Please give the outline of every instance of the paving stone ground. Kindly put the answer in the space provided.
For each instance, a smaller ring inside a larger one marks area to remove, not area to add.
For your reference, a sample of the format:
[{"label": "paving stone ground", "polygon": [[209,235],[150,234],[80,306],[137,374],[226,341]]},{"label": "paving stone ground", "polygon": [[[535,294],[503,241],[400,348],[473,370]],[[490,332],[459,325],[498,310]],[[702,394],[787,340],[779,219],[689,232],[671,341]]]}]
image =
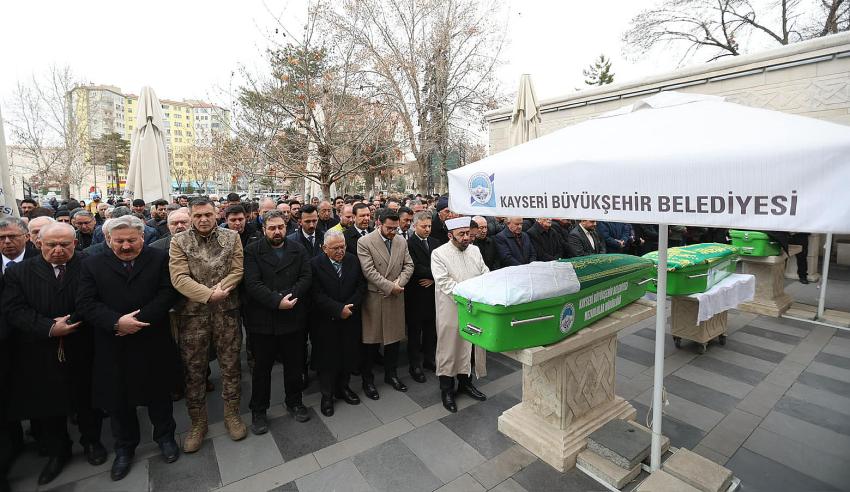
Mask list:
[{"label": "paving stone ground", "polygon": [[[315,381],[306,392],[305,403],[311,407],[311,421],[299,425],[282,409],[283,384],[280,366],[274,370],[270,433],[231,443],[222,424],[221,399],[210,393],[211,432],[201,451],[169,465],[163,462],[149,436],[151,430],[144,411],[140,411],[143,439],[131,474],[118,484],[109,480],[109,463],[95,468],[85,462],[77,445],[73,461],[54,482],[39,490],[35,482],[45,459],[37,456],[32,443],[11,469],[10,478],[15,491],[227,491],[462,491],[493,490],[505,492],[567,490],[600,491],[605,489],[577,470],[559,473],[498,432],[496,418],[521,398],[521,376],[519,364],[495,353],[488,356],[490,375],[477,383],[490,399],[479,403],[460,396],[458,414],[449,414],[441,406],[436,378],[431,372],[425,385],[404,379],[411,388],[405,395],[380,384],[381,400],[355,406],[338,402],[335,416],[327,418],[318,413],[319,397]],[[792,320],[769,318],[733,311],[729,315],[729,338],[726,347],[713,344],[703,356],[687,343],[679,351],[667,343],[665,370],[669,405],[664,410],[664,432],[676,447],[685,447],[731,469],[746,491],[850,490],[850,332]],[[652,389],[652,345],[654,320],[647,320],[621,331],[617,362],[617,393],[633,403],[640,422],[645,422]],[[829,307],[850,312],[850,270],[835,267],[830,283]],[[791,282],[786,290],[799,300],[816,299],[817,286]],[[179,433],[186,432],[189,423],[183,403],[174,405]],[[250,380],[245,366],[243,409],[246,419]],[[104,426],[104,444],[111,447],[108,420]],[[352,388],[359,390],[359,378],[353,377]],[[215,364],[213,380],[220,391]]]}]

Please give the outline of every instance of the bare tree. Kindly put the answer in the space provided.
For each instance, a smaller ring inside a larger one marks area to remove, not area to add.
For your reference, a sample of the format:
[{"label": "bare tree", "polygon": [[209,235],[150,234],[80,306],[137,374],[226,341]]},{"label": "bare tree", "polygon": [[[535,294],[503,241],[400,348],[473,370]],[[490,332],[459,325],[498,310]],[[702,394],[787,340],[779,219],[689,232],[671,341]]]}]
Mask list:
[{"label": "bare tree", "polygon": [[750,49],[772,44],[784,45],[806,39],[848,30],[850,22],[847,0],[662,0],[654,7],[643,11],[633,18],[629,29],[623,36],[624,52],[633,58],[643,56],[656,47],[668,47],[681,50],[681,60],[685,60],[699,52],[706,52],[709,61],[745,53]]},{"label": "bare tree", "polygon": [[88,108],[80,106],[87,104],[87,98],[74,100],[70,92],[77,84],[70,67],[51,66],[42,76],[34,75],[28,84],[19,81],[11,102],[12,113],[9,121],[13,140],[24,149],[35,166],[40,182],[60,187],[65,198],[70,197],[72,184],[79,190],[86,172],[87,122],[79,116],[88,114]]},{"label": "bare tree", "polygon": [[503,10],[499,1],[449,0],[345,0],[334,14],[333,21],[337,36],[351,39],[360,49],[359,55],[370,75],[369,80],[399,116],[405,144],[417,160],[419,171],[419,185],[422,192],[444,187],[445,177],[441,170],[433,180],[432,168],[434,162],[445,162],[452,151],[452,135],[466,133],[481,123],[483,111],[497,106],[499,88],[495,74],[504,40]]}]

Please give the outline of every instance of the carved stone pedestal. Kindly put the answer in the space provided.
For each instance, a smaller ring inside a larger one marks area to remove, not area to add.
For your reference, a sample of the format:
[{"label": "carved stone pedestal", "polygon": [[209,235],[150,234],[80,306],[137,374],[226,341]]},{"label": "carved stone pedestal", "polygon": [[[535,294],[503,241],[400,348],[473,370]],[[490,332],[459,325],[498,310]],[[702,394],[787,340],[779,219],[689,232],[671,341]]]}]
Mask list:
[{"label": "carved stone pedestal", "polygon": [[756,279],[755,295],[753,301],[741,304],[737,307],[739,310],[767,316],[780,317],[790,306],[793,300],[784,290],[784,278],[785,262],[787,257],[784,253],[778,256],[758,257],[742,256],[743,268],[743,273],[755,275]]},{"label": "carved stone pedestal", "polygon": [[[820,279],[819,266],[819,257],[821,252],[823,237],[821,234],[810,234],[808,243],[807,260],[807,277],[810,282],[818,282]],[[785,279],[798,279],[797,270],[797,259],[796,254],[800,252],[802,248],[800,245],[800,250],[795,252],[794,250],[789,251],[791,255],[788,259],[785,271]],[[790,245],[789,248],[793,247],[798,245]]]},{"label": "carved stone pedestal", "polygon": [[523,364],[523,401],[502,414],[497,422],[500,431],[558,470],[565,471],[575,466],[577,454],[584,449],[588,435],[609,421],[616,418],[630,420],[635,418],[636,411],[629,403],[615,394],[615,365],[617,350],[617,334],[620,330],[655,314],[655,302],[639,300],[587,327],[575,335],[555,344],[504,353]]},{"label": "carved stone pedestal", "polygon": [[[705,351],[707,343],[727,333],[728,311],[721,312],[698,324],[699,300],[685,296],[672,296],[671,311],[671,333],[678,348],[681,339],[690,340],[701,344],[701,353]],[[721,343],[725,343],[725,339],[721,339]]]}]

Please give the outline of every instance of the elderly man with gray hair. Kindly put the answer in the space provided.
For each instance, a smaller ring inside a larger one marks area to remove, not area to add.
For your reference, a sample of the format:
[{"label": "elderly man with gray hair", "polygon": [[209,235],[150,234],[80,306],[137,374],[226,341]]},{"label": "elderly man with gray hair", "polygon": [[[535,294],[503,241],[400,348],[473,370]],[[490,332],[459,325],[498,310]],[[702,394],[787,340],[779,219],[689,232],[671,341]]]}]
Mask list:
[{"label": "elderly man with gray hair", "polygon": [[[144,227],[144,244],[149,245],[160,238],[159,234],[156,229],[143,223]],[[111,214],[111,218],[118,218],[127,215],[133,214],[130,208],[125,206],[114,207]],[[92,245],[104,242],[105,238],[103,228],[101,227],[94,230],[92,241]]]},{"label": "elderly man with gray hair", "polygon": [[111,472],[112,480],[121,480],[129,473],[135,451],[140,441],[139,423],[136,414],[136,406],[146,406],[153,428],[153,440],[158,443],[165,462],[171,463],[177,460],[179,452],[174,436],[175,424],[170,394],[178,368],[177,352],[170,331],[169,311],[179,297],[170,280],[167,252],[144,246],[145,224],[135,216],[126,215],[108,220],[103,226],[108,239],[108,250],[83,262],[78,295],[78,310],[86,324],[94,330],[95,348],[93,396],[94,405],[109,412],[116,453]]}]

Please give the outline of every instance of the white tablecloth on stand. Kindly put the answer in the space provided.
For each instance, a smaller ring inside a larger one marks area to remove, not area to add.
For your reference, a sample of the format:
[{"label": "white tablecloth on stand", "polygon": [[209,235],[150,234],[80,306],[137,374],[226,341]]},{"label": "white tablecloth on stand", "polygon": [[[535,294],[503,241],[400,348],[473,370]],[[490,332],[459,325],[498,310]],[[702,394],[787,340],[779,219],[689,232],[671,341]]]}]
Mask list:
[{"label": "white tablecloth on stand", "polygon": [[741,303],[753,300],[755,291],[755,276],[747,274],[731,274],[713,287],[705,292],[693,294],[687,296],[699,300],[698,323],[705,321],[717,314],[736,307]]}]

